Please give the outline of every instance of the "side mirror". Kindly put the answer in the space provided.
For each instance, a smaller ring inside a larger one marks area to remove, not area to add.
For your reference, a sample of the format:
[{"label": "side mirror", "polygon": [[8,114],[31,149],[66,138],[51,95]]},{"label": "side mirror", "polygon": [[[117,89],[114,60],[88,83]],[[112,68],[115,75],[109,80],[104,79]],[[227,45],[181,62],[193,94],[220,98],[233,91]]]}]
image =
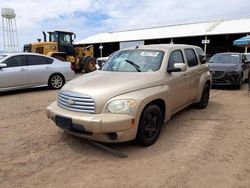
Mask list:
[{"label": "side mirror", "polygon": [[3,63],[1,64],[0,65],[0,69],[3,68],[7,67],[7,64]]},{"label": "side mirror", "polygon": [[172,72],[183,72],[187,70],[187,65],[184,63],[175,63],[174,66],[174,68],[169,68],[168,67],[167,72],[171,73]]}]

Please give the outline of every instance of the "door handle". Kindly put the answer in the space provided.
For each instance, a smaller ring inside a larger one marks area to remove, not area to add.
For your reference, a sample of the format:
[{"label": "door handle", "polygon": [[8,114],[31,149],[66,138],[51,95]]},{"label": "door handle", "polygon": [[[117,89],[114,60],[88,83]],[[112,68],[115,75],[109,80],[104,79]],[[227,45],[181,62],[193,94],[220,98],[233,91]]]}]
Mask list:
[{"label": "door handle", "polygon": [[26,71],[26,69],[25,68],[21,68],[21,71]]},{"label": "door handle", "polygon": [[187,75],[183,75],[182,79],[180,80],[185,80],[189,78],[189,76]]}]

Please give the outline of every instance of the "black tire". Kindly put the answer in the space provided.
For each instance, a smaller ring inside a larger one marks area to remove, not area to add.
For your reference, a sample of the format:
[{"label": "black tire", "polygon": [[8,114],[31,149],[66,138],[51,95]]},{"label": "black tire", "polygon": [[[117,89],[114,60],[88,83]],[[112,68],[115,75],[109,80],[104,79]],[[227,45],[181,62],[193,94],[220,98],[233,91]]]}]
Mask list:
[{"label": "black tire", "polygon": [[243,81],[243,76],[240,77],[238,82],[235,86],[236,89],[241,89],[241,88]]},{"label": "black tire", "polygon": [[91,72],[95,70],[96,70],[96,59],[93,57],[90,57],[86,58],[84,63],[83,68],[86,73]]},{"label": "black tire", "polygon": [[62,88],[63,84],[64,86],[65,81],[64,77],[60,74],[55,74],[51,75],[48,81],[48,85],[50,89],[58,89]]},{"label": "black tire", "polygon": [[54,56],[54,58],[59,60],[62,61],[66,61],[66,59],[64,57],[60,56]]},{"label": "black tire", "polygon": [[155,143],[158,138],[159,137],[163,121],[162,118],[162,113],[160,109],[157,105],[148,105],[143,111],[141,115],[138,129],[136,139],[137,143],[143,146],[149,146]]},{"label": "black tire", "polygon": [[210,91],[210,85],[207,83],[206,83],[203,88],[202,94],[199,102],[197,104],[196,102],[196,107],[200,109],[203,109],[207,107],[209,101]]}]

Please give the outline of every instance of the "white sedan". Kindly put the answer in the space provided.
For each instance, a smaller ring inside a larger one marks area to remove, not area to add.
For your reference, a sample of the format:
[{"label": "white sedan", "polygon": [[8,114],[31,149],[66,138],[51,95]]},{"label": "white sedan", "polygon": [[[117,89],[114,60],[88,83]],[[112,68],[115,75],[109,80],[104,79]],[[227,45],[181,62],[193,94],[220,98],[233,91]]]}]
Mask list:
[{"label": "white sedan", "polygon": [[4,54],[0,54],[0,92],[5,91],[42,86],[48,85],[52,89],[59,89],[63,86],[66,81],[73,79],[75,75],[73,70],[71,68],[71,64],[68,62],[63,62],[54,58],[38,54],[32,53],[8,53]]}]

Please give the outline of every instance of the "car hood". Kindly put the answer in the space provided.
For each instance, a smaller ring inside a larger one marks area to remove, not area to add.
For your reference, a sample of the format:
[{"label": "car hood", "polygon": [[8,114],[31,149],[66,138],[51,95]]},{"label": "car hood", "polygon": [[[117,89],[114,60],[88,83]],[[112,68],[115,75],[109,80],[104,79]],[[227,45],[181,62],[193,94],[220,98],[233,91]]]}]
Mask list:
[{"label": "car hood", "polygon": [[67,83],[62,89],[62,90],[75,92],[84,94],[88,95],[93,98],[96,103],[96,112],[100,111],[108,100],[116,96],[138,90],[142,89],[156,86],[163,85],[163,79],[158,76],[160,75],[155,72],[122,72],[100,71],[96,71],[92,72],[79,77]]},{"label": "car hood", "polygon": [[240,64],[223,63],[222,63],[208,63],[209,67],[210,70],[213,71],[224,71],[235,70],[235,71],[239,69],[240,65]]}]

